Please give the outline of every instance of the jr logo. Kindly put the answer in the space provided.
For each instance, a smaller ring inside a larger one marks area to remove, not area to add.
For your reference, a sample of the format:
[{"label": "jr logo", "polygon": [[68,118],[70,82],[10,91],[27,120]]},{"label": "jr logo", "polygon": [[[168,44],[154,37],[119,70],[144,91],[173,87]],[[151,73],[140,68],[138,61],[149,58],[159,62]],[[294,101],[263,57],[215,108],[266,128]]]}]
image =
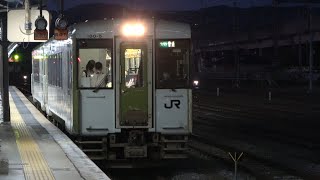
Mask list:
[{"label": "jr logo", "polygon": [[174,104],[179,110],[180,108],[180,100],[171,100],[170,103],[170,105],[167,105],[165,102],[164,107],[167,109],[171,109],[173,106]]}]

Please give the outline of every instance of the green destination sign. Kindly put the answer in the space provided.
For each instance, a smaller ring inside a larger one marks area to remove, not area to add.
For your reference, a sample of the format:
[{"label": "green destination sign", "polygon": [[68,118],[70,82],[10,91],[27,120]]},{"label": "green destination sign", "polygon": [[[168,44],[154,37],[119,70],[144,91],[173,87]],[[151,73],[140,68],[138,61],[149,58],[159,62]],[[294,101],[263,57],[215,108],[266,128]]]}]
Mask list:
[{"label": "green destination sign", "polygon": [[175,41],[160,41],[159,46],[160,44],[160,47],[164,48],[175,47]]}]

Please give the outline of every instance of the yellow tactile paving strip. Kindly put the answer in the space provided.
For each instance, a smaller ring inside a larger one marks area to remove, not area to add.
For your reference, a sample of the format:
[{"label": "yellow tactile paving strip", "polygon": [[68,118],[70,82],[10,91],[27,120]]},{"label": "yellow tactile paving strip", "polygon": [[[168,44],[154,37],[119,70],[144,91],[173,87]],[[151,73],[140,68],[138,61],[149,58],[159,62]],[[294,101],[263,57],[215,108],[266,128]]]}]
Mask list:
[{"label": "yellow tactile paving strip", "polygon": [[53,180],[55,179],[52,173],[37,144],[30,133],[28,128],[22,118],[10,94],[10,111],[12,128],[13,128],[16,139],[16,141],[21,158],[22,162],[24,165],[24,169],[25,179],[30,180]]}]

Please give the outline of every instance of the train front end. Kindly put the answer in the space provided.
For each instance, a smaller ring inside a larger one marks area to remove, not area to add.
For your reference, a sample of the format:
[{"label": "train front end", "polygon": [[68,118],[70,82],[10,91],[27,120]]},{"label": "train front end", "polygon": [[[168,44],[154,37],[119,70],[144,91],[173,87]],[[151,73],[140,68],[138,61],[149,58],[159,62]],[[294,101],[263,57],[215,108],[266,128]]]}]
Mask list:
[{"label": "train front end", "polygon": [[[84,137],[101,137],[103,154],[108,160],[141,158],[148,159],[167,159],[186,158],[186,144],[192,128],[191,105],[192,91],[190,81],[190,72],[191,34],[190,27],[185,24],[165,21],[145,20],[129,20],[124,19],[106,22],[99,28],[95,23],[81,28],[87,35],[82,34],[78,31],[76,35],[76,62],[78,66],[76,75],[78,88],[74,93],[78,98],[73,100],[79,105],[74,110],[78,117],[80,134]],[[89,66],[94,60],[94,67],[91,71]],[[81,145],[85,144],[84,139]]]}]

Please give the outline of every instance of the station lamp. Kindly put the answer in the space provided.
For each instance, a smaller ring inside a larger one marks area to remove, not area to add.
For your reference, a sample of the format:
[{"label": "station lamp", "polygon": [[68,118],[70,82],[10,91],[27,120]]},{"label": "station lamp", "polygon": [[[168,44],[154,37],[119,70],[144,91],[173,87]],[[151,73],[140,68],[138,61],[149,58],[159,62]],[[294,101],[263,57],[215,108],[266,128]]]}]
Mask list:
[{"label": "station lamp", "polygon": [[13,57],[15,61],[18,61],[20,57],[18,54],[15,54]]},{"label": "station lamp", "polygon": [[19,54],[14,54],[13,56],[13,60],[16,62],[18,62],[20,58]]},{"label": "station lamp", "polygon": [[40,16],[36,19],[35,24],[35,26],[37,30],[45,30],[47,26],[47,24],[48,24],[46,19],[42,16]]},{"label": "station lamp", "polygon": [[56,19],[55,23],[55,27],[58,29],[66,29],[68,25],[68,22],[66,18],[65,18],[61,13],[57,19]]}]

